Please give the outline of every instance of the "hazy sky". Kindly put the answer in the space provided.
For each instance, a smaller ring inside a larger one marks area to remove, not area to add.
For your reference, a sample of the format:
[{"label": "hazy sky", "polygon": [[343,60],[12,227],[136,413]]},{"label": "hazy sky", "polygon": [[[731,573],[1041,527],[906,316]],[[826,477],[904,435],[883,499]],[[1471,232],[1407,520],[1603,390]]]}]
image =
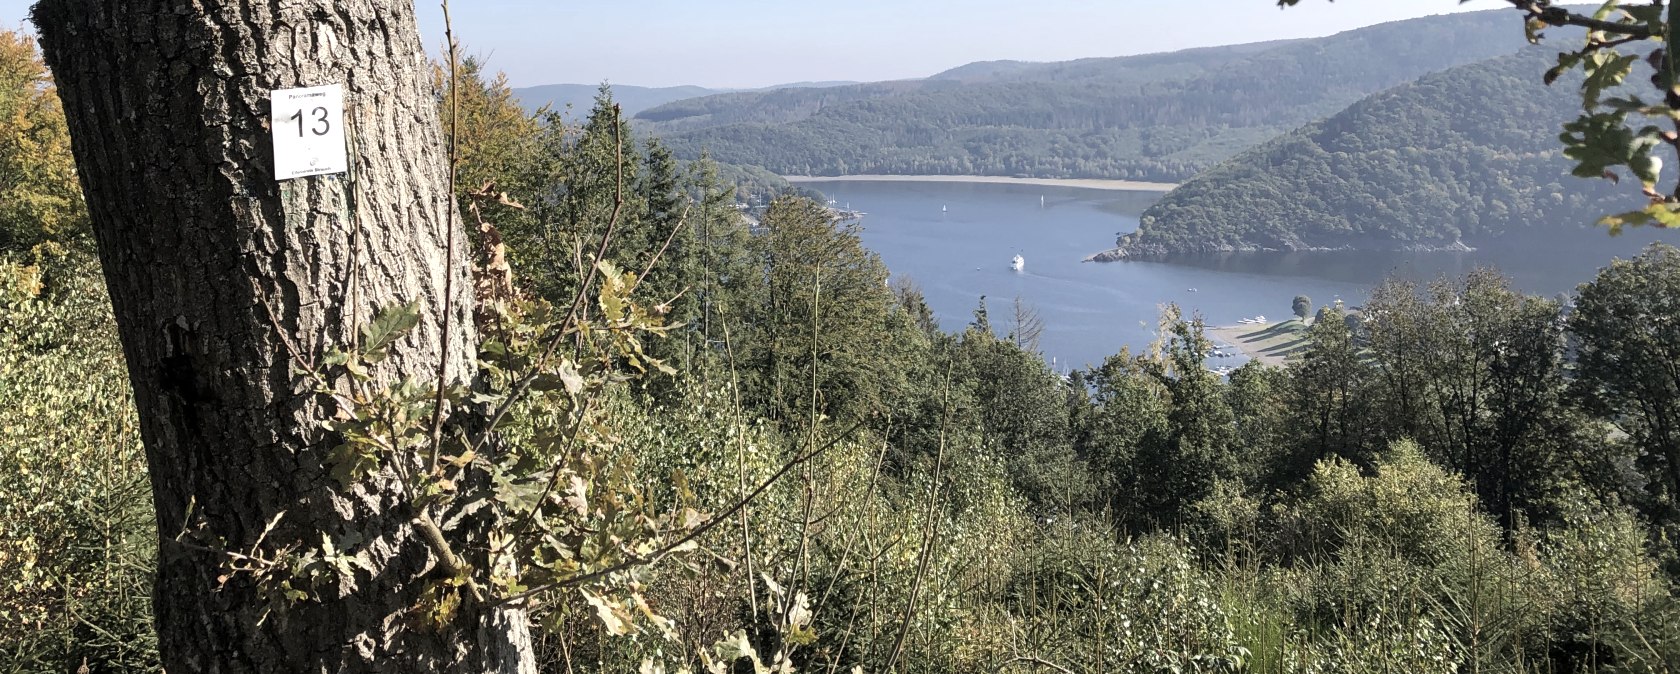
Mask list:
[{"label": "hazy sky", "polygon": [[[833,2],[790,0],[620,0],[587,2],[556,0],[455,0],[451,9],[457,34],[469,51],[489,56],[491,67],[505,71],[515,86],[565,82],[665,86],[689,84],[718,87],[752,87],[811,80],[877,80],[918,77],[977,60],[1013,59],[1045,61],[1166,51],[1190,47],[1323,35],[1375,23],[1444,12],[1509,7],[1505,0],[1359,0],[1303,0],[1302,6],[1280,11],[1273,0],[844,0]],[[434,52],[442,43],[442,16],[435,1],[420,0],[422,36]],[[0,22],[21,23],[32,0],[0,0]],[[1518,16],[1512,11],[1512,31],[1521,30]]]}]

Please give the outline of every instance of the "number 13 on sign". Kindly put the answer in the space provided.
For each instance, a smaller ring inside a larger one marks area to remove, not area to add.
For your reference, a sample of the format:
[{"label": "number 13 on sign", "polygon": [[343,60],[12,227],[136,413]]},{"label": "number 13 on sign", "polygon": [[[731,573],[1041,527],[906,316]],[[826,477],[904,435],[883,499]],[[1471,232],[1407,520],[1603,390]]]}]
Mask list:
[{"label": "number 13 on sign", "polygon": [[278,89],[271,92],[271,129],[274,151],[276,176],[278,180],[346,172],[348,165],[343,124],[343,85],[333,84],[324,86],[290,89]]}]

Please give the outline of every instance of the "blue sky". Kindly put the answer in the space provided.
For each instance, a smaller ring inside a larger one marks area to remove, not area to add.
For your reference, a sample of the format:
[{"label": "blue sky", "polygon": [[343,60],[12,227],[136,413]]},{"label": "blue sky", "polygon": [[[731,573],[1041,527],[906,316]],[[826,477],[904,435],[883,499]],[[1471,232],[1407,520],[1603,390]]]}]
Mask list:
[{"label": "blue sky", "polygon": [[[1444,12],[1509,7],[1504,0],[1409,0],[1303,0],[1302,6],[1280,11],[1273,0],[853,0],[822,3],[785,0],[455,0],[451,9],[457,34],[469,51],[488,56],[492,67],[505,71],[515,86],[565,82],[666,86],[688,84],[718,87],[752,87],[811,80],[876,80],[918,77],[977,60],[1013,59],[1043,61],[1167,51],[1190,47],[1323,35],[1375,23]],[[434,52],[442,43],[442,20],[436,1],[419,0],[423,38]],[[23,21],[31,0],[0,0],[0,22],[15,25]],[[1512,31],[1520,30],[1519,18],[1512,11]]]}]

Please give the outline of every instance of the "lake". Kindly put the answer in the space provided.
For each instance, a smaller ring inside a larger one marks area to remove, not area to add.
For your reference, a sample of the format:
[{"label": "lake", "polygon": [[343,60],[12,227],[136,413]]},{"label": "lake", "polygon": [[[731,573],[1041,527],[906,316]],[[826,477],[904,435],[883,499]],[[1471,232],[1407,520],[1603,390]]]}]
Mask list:
[{"label": "lake", "polygon": [[[1038,311],[1045,325],[1040,349],[1061,368],[1096,364],[1127,345],[1135,351],[1154,340],[1153,327],[1163,305],[1176,302],[1187,314],[1198,313],[1211,325],[1233,325],[1241,318],[1262,314],[1275,321],[1290,316],[1293,297],[1304,293],[1320,305],[1340,298],[1351,306],[1363,303],[1372,287],[1391,275],[1422,281],[1488,266],[1500,269],[1523,291],[1548,295],[1572,290],[1616,256],[1631,257],[1653,239],[1680,244],[1680,235],[1644,230],[1613,238],[1598,230],[1469,253],[1391,253],[1369,252],[1258,253],[1187,257],[1160,262],[1083,263],[1085,256],[1112,247],[1117,234],[1136,230],[1139,215],[1159,194],[1003,184],[834,181],[811,184],[840,204],[866,213],[861,222],[863,243],[880,255],[896,277],[907,277],[921,288],[944,329],[958,331],[970,322],[981,297],[985,297],[995,329],[1007,331],[1013,298],[1020,297]],[[1024,272],[1012,272],[1009,261],[1018,253],[1026,260]]]}]

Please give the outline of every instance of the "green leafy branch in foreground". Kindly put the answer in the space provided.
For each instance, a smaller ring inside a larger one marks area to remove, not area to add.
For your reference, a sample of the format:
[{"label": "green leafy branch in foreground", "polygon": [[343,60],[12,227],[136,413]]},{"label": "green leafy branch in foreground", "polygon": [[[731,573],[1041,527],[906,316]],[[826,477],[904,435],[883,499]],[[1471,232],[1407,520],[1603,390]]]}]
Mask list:
[{"label": "green leafy branch in foreground", "polygon": [[[1680,4],[1665,5],[1661,0],[1639,3],[1607,0],[1589,16],[1556,6],[1552,0],[1506,0],[1525,16],[1525,30],[1530,43],[1539,44],[1547,28],[1565,26],[1586,29],[1582,47],[1558,54],[1556,65],[1545,72],[1544,81],[1550,85],[1572,70],[1579,70],[1585,76],[1581,85],[1582,113],[1576,120],[1566,123],[1559,137],[1566,157],[1576,162],[1572,175],[1620,182],[1619,168],[1638,180],[1648,205],[1643,209],[1607,216],[1599,221],[1615,234],[1624,226],[1653,225],[1663,227],[1680,227],[1680,179],[1672,179],[1673,186],[1664,190],[1662,151],[1672,152],[1680,160],[1680,47]],[[1641,96],[1629,82],[1641,62],[1651,69],[1650,88]],[[1295,6],[1301,0],[1277,0],[1280,7]]]},{"label": "green leafy branch in foreground", "polygon": [[[382,385],[378,373],[397,345],[421,322],[417,303],[388,307],[360,330],[354,347],[329,351],[313,369],[295,352],[294,361],[333,413],[321,426],[336,440],[324,463],[345,494],[365,482],[395,479],[415,512],[411,525],[438,561],[418,613],[438,627],[452,622],[464,607],[520,606],[560,627],[577,598],[612,636],[647,634],[673,641],[677,636],[674,622],[656,612],[645,594],[647,573],[658,561],[699,549],[701,536],[731,518],[787,474],[849,437],[863,422],[797,455],[729,507],[710,517],[698,511],[692,485],[679,469],[671,475],[670,498],[661,499],[641,477],[616,424],[626,400],[627,385],[655,372],[675,374],[669,366],[644,352],[644,340],[671,330],[660,314],[631,299],[641,276],[601,261],[593,312],[571,312],[561,319],[545,301],[517,298],[491,305],[496,335],[482,342],[478,386],[451,385],[441,392],[451,419],[440,442],[433,444],[431,424],[437,385],[406,378]],[[237,549],[200,531],[186,531],[176,543],[222,556],[224,581],[245,574],[275,611],[334,592],[355,591],[358,575],[369,571],[358,535],[287,541],[274,540],[282,512],[253,544]],[[793,672],[786,649],[766,665],[740,631],[701,655],[701,667],[721,674],[743,658],[759,672]],[[787,644],[810,643],[808,597],[781,596]],[[665,672],[665,665],[649,660],[643,671]]]},{"label": "green leafy branch in foreground", "polygon": [[[463,601],[504,604],[511,597],[536,600],[533,588],[577,587],[596,605],[609,631],[626,633],[637,613],[662,624],[640,598],[633,562],[651,561],[664,537],[697,528],[705,519],[693,509],[678,506],[659,513],[629,474],[615,448],[616,434],[605,414],[617,385],[668,367],[642,353],[642,337],[664,333],[663,320],[629,299],[637,277],[603,260],[595,315],[561,321],[544,301],[515,301],[497,313],[502,335],[481,344],[479,386],[447,385],[441,395],[452,422],[436,444],[430,432],[438,385],[408,377],[387,383],[378,375],[394,349],[421,321],[417,303],[388,307],[359,330],[357,345],[327,352],[316,367],[294,352],[296,374],[312,382],[332,417],[321,422],[334,443],[324,459],[330,475],[346,493],[363,481],[396,479],[415,512],[412,526],[438,560],[427,612],[436,623],[447,623]],[[254,544],[237,552],[199,531],[186,531],[177,543],[222,553],[225,580],[244,573],[277,605],[310,599],[325,589],[354,590],[357,574],[367,570],[355,534],[336,541],[277,541],[271,536],[283,513]],[[503,410],[490,425],[481,412],[491,406]],[[575,346],[569,354],[546,348],[553,342]]]},{"label": "green leafy branch in foreground", "polygon": [[[698,528],[704,517],[689,507],[676,507],[660,513],[632,479],[616,450],[616,433],[606,414],[615,386],[668,366],[642,353],[642,336],[663,334],[663,320],[629,299],[638,276],[599,262],[598,314],[556,322],[550,307],[538,300],[498,316],[502,334],[481,345],[481,390],[455,385],[441,392],[445,407],[459,417],[463,411],[497,409],[485,428],[456,423],[434,444],[429,425],[438,389],[406,378],[369,395],[370,371],[386,358],[389,347],[419,323],[416,305],[389,308],[361,331],[361,344],[353,351],[334,351],[323,361],[349,378],[349,395],[334,380],[316,373],[320,393],[335,400],[340,411],[325,427],[342,440],[327,460],[335,477],[347,487],[386,468],[397,475],[418,512],[414,525],[448,572],[436,608],[445,619],[459,600],[498,603],[534,597],[533,588],[579,587],[612,633],[627,633],[637,613],[663,625],[640,597],[631,560],[651,560],[665,536]],[[487,541],[462,540],[455,530],[489,530]],[[551,342],[569,342],[577,348],[566,354],[547,348]],[[609,599],[611,584],[625,589],[619,599]],[[490,527],[463,527],[472,522],[490,522]]]}]

